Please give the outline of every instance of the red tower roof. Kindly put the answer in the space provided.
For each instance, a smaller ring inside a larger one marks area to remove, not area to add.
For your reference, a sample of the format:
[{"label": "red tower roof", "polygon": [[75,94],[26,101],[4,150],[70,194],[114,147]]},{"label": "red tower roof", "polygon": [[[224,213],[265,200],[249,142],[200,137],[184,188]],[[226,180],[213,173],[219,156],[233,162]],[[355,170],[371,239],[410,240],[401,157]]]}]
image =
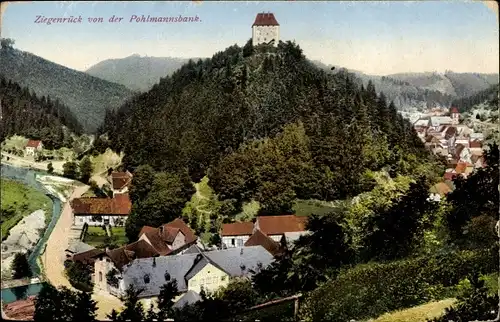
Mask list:
[{"label": "red tower roof", "polygon": [[451,109],[451,113],[457,113],[458,115],[459,112],[457,108],[456,107],[452,107]]},{"label": "red tower roof", "polygon": [[251,26],[279,26],[279,24],[276,19],[273,13],[261,13],[257,14],[254,24]]}]

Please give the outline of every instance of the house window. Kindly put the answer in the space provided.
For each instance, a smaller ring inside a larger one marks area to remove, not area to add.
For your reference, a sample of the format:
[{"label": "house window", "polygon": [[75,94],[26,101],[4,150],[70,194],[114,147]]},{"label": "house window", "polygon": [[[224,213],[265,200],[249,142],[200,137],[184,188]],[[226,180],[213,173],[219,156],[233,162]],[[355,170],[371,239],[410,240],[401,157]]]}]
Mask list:
[{"label": "house window", "polygon": [[231,240],[231,245],[234,246],[235,244],[235,240],[233,237]]},{"label": "house window", "polygon": [[103,278],[102,272],[99,272],[99,281],[102,282],[102,276]]},{"label": "house window", "polygon": [[150,282],[150,276],[146,274],[144,277],[144,283],[147,284]]},{"label": "house window", "polygon": [[225,281],[226,280],[226,276],[221,276],[221,281]]},{"label": "house window", "polygon": [[243,247],[244,245],[243,240],[242,239],[238,239],[237,243],[238,245],[238,247]]},{"label": "house window", "polygon": [[164,278],[165,276],[165,281],[170,281],[171,276],[170,275],[168,272],[165,272]]}]

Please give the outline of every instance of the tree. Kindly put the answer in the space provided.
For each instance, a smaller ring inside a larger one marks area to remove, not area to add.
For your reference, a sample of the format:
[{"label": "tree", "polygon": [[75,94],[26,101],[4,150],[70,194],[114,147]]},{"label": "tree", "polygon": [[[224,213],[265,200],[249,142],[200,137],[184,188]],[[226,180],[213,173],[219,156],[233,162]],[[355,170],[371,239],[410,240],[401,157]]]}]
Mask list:
[{"label": "tree", "polygon": [[145,200],[147,196],[151,190],[154,178],[155,178],[155,172],[153,168],[149,165],[140,165],[134,172],[131,184],[130,191],[130,198],[132,203],[136,204],[141,201]]},{"label": "tree", "polygon": [[174,300],[180,293],[177,287],[177,282],[174,278],[174,280],[170,281],[164,285],[160,289],[160,293],[158,297],[158,307],[159,311],[157,317],[158,320],[161,321],[171,316],[173,311],[172,312],[172,308],[174,304]]},{"label": "tree", "polygon": [[9,38],[1,38],[0,40],[0,44],[2,49],[12,49],[15,42],[13,39]]},{"label": "tree", "polygon": [[430,211],[434,209],[434,204],[428,200],[429,196],[429,187],[426,178],[422,177],[416,182],[411,184],[407,194],[401,197],[397,197],[392,202],[388,209],[379,209],[373,215],[366,218],[363,229],[365,235],[363,242],[364,248],[362,251],[362,256],[366,261],[375,258],[381,260],[392,260],[401,258],[409,255],[413,248],[421,238],[423,234],[423,227],[425,215]]},{"label": "tree", "polygon": [[63,175],[68,178],[72,179],[77,180],[78,176],[78,165],[76,162],[72,161],[67,161],[69,162],[64,163],[63,168]]},{"label": "tree", "polygon": [[96,321],[96,315],[97,307],[96,302],[91,299],[91,294],[82,292],[74,292],[62,286],[59,290],[47,282],[42,288],[36,299],[35,306],[34,321],[53,321],[57,322],[70,321],[75,321],[82,322],[87,321],[91,322]]},{"label": "tree", "polygon": [[457,297],[458,302],[451,307],[446,309],[444,315],[428,321],[433,322],[445,322],[452,321],[463,322],[483,320],[483,321],[492,320],[497,316],[498,308],[498,295],[492,296],[488,295],[488,289],[485,285],[484,280],[480,279],[477,274],[473,274],[466,282],[465,290]]},{"label": "tree", "polygon": [[144,309],[142,304],[139,300],[138,296],[143,290],[135,290],[132,284],[126,291],[125,295],[122,299],[125,309],[121,312],[118,313],[114,308],[107,316],[110,320],[115,322],[130,321],[143,321],[145,318],[145,314]]},{"label": "tree", "polygon": [[18,279],[32,276],[32,272],[30,267],[28,261],[27,255],[23,253],[16,253],[12,263],[13,278]]},{"label": "tree", "polygon": [[49,174],[52,174],[54,170],[52,163],[50,162],[47,166],[47,170]]},{"label": "tree", "polygon": [[93,284],[91,278],[92,272],[88,266],[80,262],[73,262],[71,261],[65,269],[65,271],[72,286],[80,290],[87,292],[92,290]]},{"label": "tree", "polygon": [[447,199],[450,203],[452,207],[446,217],[446,222],[453,242],[461,244],[467,241],[469,233],[464,234],[464,228],[469,222],[473,218],[483,215],[493,218],[495,221],[498,220],[498,212],[499,196],[498,192],[499,180],[499,146],[495,143],[489,145],[486,150],[484,155],[486,167],[475,170],[467,179],[458,176],[454,181],[455,190],[447,195]]},{"label": "tree", "polygon": [[92,162],[91,162],[89,157],[87,156],[85,156],[81,161],[79,166],[80,170],[80,178],[82,182],[87,183],[92,175],[93,169]]},{"label": "tree", "polygon": [[189,201],[195,192],[194,186],[186,172],[176,173],[161,172],[154,175],[150,189],[148,186],[140,188],[136,186],[134,194],[136,199],[149,189],[145,199],[137,199],[133,205],[131,213],[127,218],[126,227],[127,237],[131,240],[135,240],[141,228],[145,225],[156,227],[173,220],[179,217],[187,201]]}]

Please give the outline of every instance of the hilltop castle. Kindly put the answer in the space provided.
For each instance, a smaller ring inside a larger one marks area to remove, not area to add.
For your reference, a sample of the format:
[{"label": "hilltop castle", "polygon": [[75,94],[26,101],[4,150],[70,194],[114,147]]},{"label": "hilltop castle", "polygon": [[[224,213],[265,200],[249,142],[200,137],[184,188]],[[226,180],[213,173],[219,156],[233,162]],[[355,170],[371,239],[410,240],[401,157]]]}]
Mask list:
[{"label": "hilltop castle", "polygon": [[279,41],[279,24],[276,19],[273,13],[259,13],[256,17],[255,21],[252,26],[252,42],[253,46],[255,46],[264,43],[268,43],[274,40],[274,45],[277,45]]}]

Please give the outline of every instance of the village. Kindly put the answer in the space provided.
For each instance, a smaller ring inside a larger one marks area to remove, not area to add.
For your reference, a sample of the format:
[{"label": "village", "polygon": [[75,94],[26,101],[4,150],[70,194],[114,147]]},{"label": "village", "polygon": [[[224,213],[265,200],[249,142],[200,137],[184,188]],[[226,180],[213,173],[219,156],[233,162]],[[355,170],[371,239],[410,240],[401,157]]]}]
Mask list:
[{"label": "village", "polygon": [[419,137],[428,149],[434,154],[442,159],[446,164],[446,170],[443,176],[442,181],[431,188],[432,198],[439,200],[454,189],[453,179],[459,176],[466,178],[476,169],[484,167],[483,146],[485,138],[483,133],[476,132],[467,125],[461,122],[461,115],[456,107],[453,107],[448,111],[441,109],[430,109],[424,113],[424,115],[414,122],[413,126]]},{"label": "village", "polygon": [[[186,146],[184,166],[171,170],[169,153],[180,159],[175,149],[168,145],[167,152],[143,142],[125,145],[122,133],[129,133],[115,124],[123,114],[107,109],[104,122],[110,123],[95,132],[74,131],[62,124],[58,145],[51,133],[39,131],[10,132],[1,144],[2,178],[18,185],[8,207],[2,208],[2,271],[2,319],[33,320],[43,294],[40,290],[51,285],[59,289],[84,292],[94,303],[96,320],[114,321],[112,315],[129,310],[127,301],[136,295],[141,306],[162,317],[162,300],[167,288],[172,287],[169,313],[202,306],[240,282],[249,283],[254,298],[263,288],[254,288],[255,281],[265,274],[264,284],[279,280],[278,275],[267,275],[270,267],[294,282],[317,278],[311,284],[291,287],[286,293],[274,292],[250,305],[246,301],[239,310],[244,313],[283,301],[292,303],[289,314],[296,320],[299,316],[299,298],[308,298],[302,313],[317,310],[309,304],[322,301],[310,295],[352,268],[352,272],[324,296],[333,308],[349,292],[368,282],[356,270],[396,263],[406,270],[404,260],[430,258],[439,252],[433,243],[444,230],[423,228],[424,216],[431,217],[460,190],[460,180],[484,174],[480,169],[492,164],[488,151],[490,119],[472,116],[460,105],[407,112],[385,101],[385,96],[369,89],[374,84],[370,82],[366,90],[361,86],[359,97],[368,96],[372,115],[390,115],[379,124],[371,119],[361,126],[360,148],[322,158],[341,150],[356,133],[339,140],[339,145],[329,144],[345,133],[331,126],[352,116],[349,109],[334,117],[325,113],[321,122],[308,124],[315,130],[310,135],[303,127],[301,115],[297,127],[283,127],[283,134],[263,136],[262,143],[255,138],[255,151],[247,152],[244,140],[238,151],[213,147],[215,164],[202,163],[192,151],[206,151],[196,148],[207,127],[191,140],[189,131],[177,145]],[[280,40],[280,25],[272,12],[257,13],[251,28],[251,38],[234,59],[238,63],[281,55],[266,55],[267,46],[277,52],[295,49]],[[444,292],[435,298],[425,295],[407,307],[460,298],[455,294],[445,296]],[[41,200],[33,210],[18,200],[28,198],[27,190]],[[389,299],[387,307],[370,313],[374,317],[404,308],[406,304],[392,307]],[[399,246],[408,238],[408,245],[385,253],[388,243]],[[399,279],[417,280],[407,270]],[[370,146],[388,153],[372,156]],[[296,52],[282,57],[301,62]],[[365,293],[381,290],[386,284],[377,289],[367,285]],[[446,289],[463,283],[463,275]],[[327,256],[330,265],[317,269]],[[274,70],[274,61],[266,58],[270,71]],[[353,304],[346,300],[345,306],[333,312],[340,312]],[[198,123],[193,120],[193,133],[198,133]],[[338,91],[339,100],[351,94]],[[166,136],[159,142],[178,142]],[[279,173],[297,171],[282,179]],[[364,165],[347,172],[358,161]],[[361,140],[370,135],[377,136],[377,140]],[[381,280],[395,272],[386,270]],[[231,60],[227,59],[226,73],[230,71]],[[251,168],[248,175],[238,166]],[[202,80],[205,71],[200,68],[198,76]],[[254,46],[262,51],[252,56]],[[24,264],[24,275],[17,271]],[[355,183],[348,191],[349,179]],[[453,218],[446,213],[441,220]],[[166,82],[162,78],[155,89]],[[292,141],[301,141],[297,149]],[[399,218],[409,219],[400,225]],[[306,248],[307,242],[317,248]]]}]

